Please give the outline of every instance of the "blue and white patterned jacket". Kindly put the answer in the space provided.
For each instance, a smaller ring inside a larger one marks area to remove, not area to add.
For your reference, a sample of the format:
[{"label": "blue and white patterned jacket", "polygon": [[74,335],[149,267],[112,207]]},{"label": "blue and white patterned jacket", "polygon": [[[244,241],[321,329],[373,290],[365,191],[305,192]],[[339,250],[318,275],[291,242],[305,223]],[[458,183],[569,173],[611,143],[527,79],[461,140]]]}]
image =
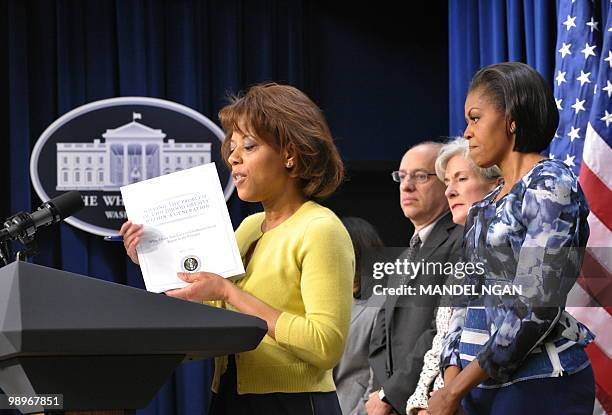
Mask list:
[{"label": "blue and white patterned jacket", "polygon": [[500,387],[528,379],[559,376],[577,372],[590,364],[583,347],[594,339],[593,334],[564,310],[566,296],[579,274],[589,231],[587,220],[588,205],[573,172],[561,161],[545,159],[539,162],[499,202],[494,200],[501,190],[501,185],[470,209],[464,233],[464,254],[467,261],[483,263],[485,270],[484,276],[471,276],[468,283],[478,285],[512,284],[523,289],[521,294],[509,295],[486,294],[470,300],[467,308],[455,308],[441,356],[441,368],[451,365],[464,367],[475,358],[490,378],[478,387],[485,388]]}]

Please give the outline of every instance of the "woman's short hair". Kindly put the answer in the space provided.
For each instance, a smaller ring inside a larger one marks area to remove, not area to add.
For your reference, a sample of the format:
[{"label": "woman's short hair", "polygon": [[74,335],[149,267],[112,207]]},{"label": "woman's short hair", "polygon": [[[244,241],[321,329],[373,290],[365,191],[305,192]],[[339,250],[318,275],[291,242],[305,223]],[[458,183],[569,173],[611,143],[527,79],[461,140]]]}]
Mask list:
[{"label": "woman's short hair", "polygon": [[495,165],[485,168],[479,167],[473,162],[469,156],[469,148],[468,141],[462,137],[457,137],[445,143],[444,143],[440,149],[435,162],[435,171],[438,178],[443,182],[445,177],[446,169],[449,160],[456,155],[460,155],[470,162],[474,170],[478,173],[487,181],[494,181],[503,175],[502,174],[501,170]]},{"label": "woman's short hair", "polygon": [[[219,117],[225,133],[225,139],[221,147],[222,156],[229,166],[230,138],[235,130],[243,134],[253,134],[283,154],[289,153],[293,158],[292,176],[299,178],[298,183],[305,197],[315,199],[325,198],[333,193],[344,180],[344,166],[331,134],[330,130],[321,110],[302,92],[295,87],[273,83],[252,86],[245,94],[230,97],[230,103],[219,111]],[[241,131],[242,127],[249,131]]]},{"label": "woman's short hair", "polygon": [[490,65],[481,69],[475,74],[469,88],[469,92],[481,89],[498,109],[506,114],[506,130],[508,134],[511,123],[515,122],[515,143],[514,150],[523,153],[540,152],[546,149],[554,137],[559,121],[559,114],[551,88],[540,74],[528,65],[518,62],[507,62]]},{"label": "woman's short hair", "polygon": [[375,248],[382,248],[384,244],[379,234],[374,226],[369,222],[359,217],[343,217],[341,220],[350,236],[353,245],[355,257],[355,278],[359,281],[360,291],[355,298],[367,298],[371,295],[374,283],[374,279],[371,277],[371,273],[362,272],[361,268],[363,255],[366,254],[368,249]]}]

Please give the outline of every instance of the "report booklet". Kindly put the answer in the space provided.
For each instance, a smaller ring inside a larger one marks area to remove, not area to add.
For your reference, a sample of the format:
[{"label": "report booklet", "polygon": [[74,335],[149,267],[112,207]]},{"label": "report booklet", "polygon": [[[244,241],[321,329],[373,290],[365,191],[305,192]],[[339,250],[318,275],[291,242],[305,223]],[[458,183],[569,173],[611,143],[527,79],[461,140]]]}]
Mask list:
[{"label": "report booklet", "polygon": [[177,272],[209,272],[218,274],[226,278],[245,273],[216,168],[214,162],[203,165],[146,180],[125,186],[120,188],[128,218],[134,223],[144,225],[144,233],[137,248],[138,258],[147,290],[158,293],[186,286],[187,283],[178,278]]}]

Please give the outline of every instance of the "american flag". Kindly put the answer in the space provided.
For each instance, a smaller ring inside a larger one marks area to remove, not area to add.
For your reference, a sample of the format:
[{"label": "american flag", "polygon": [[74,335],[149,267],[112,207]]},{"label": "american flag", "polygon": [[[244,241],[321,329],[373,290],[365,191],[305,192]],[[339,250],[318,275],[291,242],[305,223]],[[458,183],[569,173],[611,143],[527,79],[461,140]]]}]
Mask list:
[{"label": "american flag", "polygon": [[[591,231],[582,273],[568,300],[568,310],[596,334],[596,340],[587,349],[595,374],[597,399],[595,414],[612,414],[612,286],[610,275],[612,260],[608,254],[612,245],[612,46],[612,0],[603,0],[608,6],[607,21],[603,21],[598,15],[601,5],[598,1],[577,0],[562,0],[559,5],[554,89],[555,97],[560,114],[560,123],[555,137],[550,147],[550,157],[562,160],[576,171],[592,211],[588,219]],[[574,307],[581,304],[588,307]]]}]

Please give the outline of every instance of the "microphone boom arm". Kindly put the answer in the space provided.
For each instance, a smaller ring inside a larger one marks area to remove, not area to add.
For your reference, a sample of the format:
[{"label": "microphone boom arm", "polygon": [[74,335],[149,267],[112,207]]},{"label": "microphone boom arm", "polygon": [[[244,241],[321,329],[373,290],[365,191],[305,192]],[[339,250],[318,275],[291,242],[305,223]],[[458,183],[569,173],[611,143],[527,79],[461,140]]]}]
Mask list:
[{"label": "microphone boom arm", "polygon": [[4,240],[4,238],[0,237],[0,266],[4,266],[9,264],[11,262],[10,257],[11,259],[11,253],[9,245],[8,240]]},{"label": "microphone boom arm", "polygon": [[[8,236],[18,240],[24,245],[24,249],[17,252],[16,255],[16,260],[21,261],[27,261],[27,257],[32,257],[38,254],[38,245],[35,239],[36,231],[37,230],[35,222],[29,213],[20,212],[7,219],[4,224],[7,231]],[[15,230],[12,235],[9,229]]]},{"label": "microphone boom arm", "polygon": [[83,208],[83,202],[79,191],[71,191],[62,194],[42,204],[39,209],[30,214],[23,212],[17,213],[6,220],[0,230],[0,263],[8,264],[10,262],[11,250],[9,245],[9,241],[16,240],[20,241],[25,247],[16,254],[16,259],[24,261],[38,253],[38,246],[35,237],[38,228],[52,225],[60,222],[66,217],[70,216]]}]

